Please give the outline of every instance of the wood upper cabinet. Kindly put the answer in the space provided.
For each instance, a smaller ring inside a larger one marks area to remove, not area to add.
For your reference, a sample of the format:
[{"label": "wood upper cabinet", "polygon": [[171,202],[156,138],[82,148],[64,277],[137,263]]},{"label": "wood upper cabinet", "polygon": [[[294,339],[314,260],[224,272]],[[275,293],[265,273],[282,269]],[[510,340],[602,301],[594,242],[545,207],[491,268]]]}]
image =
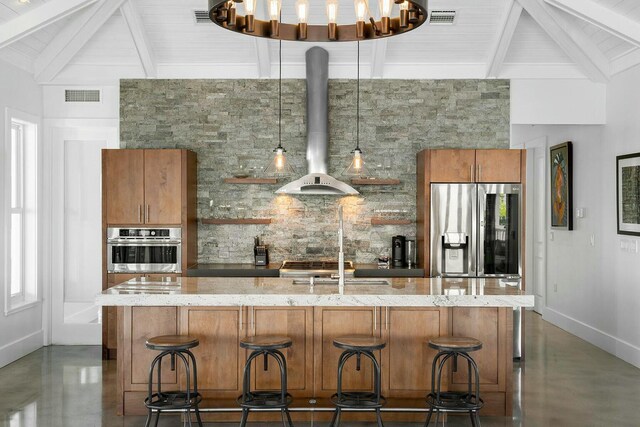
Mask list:
[{"label": "wood upper cabinet", "polygon": [[438,149],[436,150],[428,150],[430,158],[427,166],[429,170],[427,175],[430,179],[429,183],[467,183],[471,182],[484,183],[521,183],[521,164],[522,150],[500,149],[484,149],[480,150],[464,149]]},{"label": "wood upper cabinet", "polygon": [[[281,350],[286,359],[288,376],[288,389],[291,394],[297,397],[303,396],[308,397],[313,396],[313,365],[314,361],[313,342],[313,307],[249,307],[249,320],[253,325],[252,336],[269,335],[288,336],[292,341],[292,347]],[[277,390],[280,386],[280,371],[277,363],[274,359],[269,359],[267,372],[264,368],[263,359],[259,357],[252,366],[252,377],[253,387],[258,390]]]},{"label": "wood upper cabinet", "polygon": [[247,352],[239,347],[240,339],[248,333],[246,323],[246,308],[240,307],[180,307],[180,333],[199,339],[199,345],[192,350],[197,362],[199,391],[205,396],[214,396],[218,398],[236,398],[242,391],[242,374]]},{"label": "wood upper cabinet", "polygon": [[158,149],[156,150],[144,150],[144,178],[145,220],[146,224],[154,225],[163,224],[180,224],[182,213],[182,199],[181,195],[182,181],[182,161],[181,150],[173,149]]},{"label": "wood upper cabinet", "polygon": [[476,182],[483,183],[521,183],[521,150],[499,149],[492,149],[488,150],[475,150],[476,162]]},{"label": "wood upper cabinet", "polygon": [[[431,365],[437,351],[428,347],[427,340],[448,334],[449,322],[448,309],[440,308],[384,307],[382,311],[382,325],[383,335],[388,345],[383,351],[383,392],[387,397],[408,398],[422,398],[431,391]],[[445,388],[448,382],[445,377],[442,384]]]},{"label": "wood upper cabinet", "polygon": [[103,150],[103,182],[104,202],[106,206],[106,223],[117,225],[139,224],[158,225],[178,225],[182,223],[183,207],[183,158],[186,154],[183,150],[169,149],[136,150],[126,149]]},{"label": "wood upper cabinet", "polygon": [[453,149],[445,149],[441,150],[430,150],[430,161],[428,166],[430,169],[431,182],[438,183],[474,182],[475,158],[475,150]]},{"label": "wood upper cabinet", "polygon": [[[337,373],[338,359],[342,351],[333,345],[333,340],[341,336],[352,335],[358,335],[381,336],[380,323],[380,309],[372,307],[314,307],[315,372],[315,397],[329,397],[337,391]],[[362,358],[361,371],[356,371],[356,360],[354,356],[347,362],[343,371],[343,390],[373,390],[373,365],[367,358]],[[376,357],[380,363],[381,357],[380,352],[376,352]]]},{"label": "wood upper cabinet", "polygon": [[106,206],[106,213],[107,223],[114,224],[144,224],[143,214],[144,200],[144,157],[143,150],[117,149],[119,150],[103,150],[103,188],[104,198],[103,202]]}]

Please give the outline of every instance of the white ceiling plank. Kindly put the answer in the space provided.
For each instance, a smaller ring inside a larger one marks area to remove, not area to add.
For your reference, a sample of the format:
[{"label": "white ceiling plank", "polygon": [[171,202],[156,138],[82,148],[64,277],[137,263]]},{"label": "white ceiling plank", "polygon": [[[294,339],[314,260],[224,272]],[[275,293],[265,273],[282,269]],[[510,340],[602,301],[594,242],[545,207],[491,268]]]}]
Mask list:
[{"label": "white ceiling plank", "polygon": [[384,77],[384,70],[386,59],[387,46],[388,42],[386,39],[375,40],[372,51],[371,70],[371,78],[380,78]]},{"label": "white ceiling plank", "polygon": [[616,12],[609,8],[599,4],[591,0],[544,0],[549,4],[554,6],[568,13],[594,25],[618,37],[623,40],[636,46],[640,47],[640,23],[626,16]]},{"label": "white ceiling plank", "polygon": [[151,45],[149,41],[143,24],[131,0],[126,0],[120,9],[123,17],[131,33],[137,52],[146,75],[149,78],[155,78],[157,75],[157,69],[155,57]]},{"label": "white ceiling plank", "polygon": [[558,45],[583,71],[588,78],[595,82],[608,82],[610,75],[610,62],[584,31],[562,16],[552,7],[548,5],[542,0],[517,0],[521,5],[543,29]]},{"label": "white ceiling plank", "polygon": [[94,5],[61,31],[47,46],[34,62],[34,67],[36,80],[40,82],[48,82],[54,79],[55,77],[83,47],[112,15],[118,10],[125,0],[102,0],[101,2]]},{"label": "white ceiling plank", "polygon": [[0,25],[0,49],[5,47],[47,26],[74,13],[79,10],[97,1],[98,0],[52,0],[48,2],[14,18]]},{"label": "white ceiling plank", "polygon": [[522,6],[514,0],[510,0],[505,12],[498,36],[493,45],[487,65],[487,77],[496,77],[500,74],[500,69],[503,63],[519,21],[523,10]]}]

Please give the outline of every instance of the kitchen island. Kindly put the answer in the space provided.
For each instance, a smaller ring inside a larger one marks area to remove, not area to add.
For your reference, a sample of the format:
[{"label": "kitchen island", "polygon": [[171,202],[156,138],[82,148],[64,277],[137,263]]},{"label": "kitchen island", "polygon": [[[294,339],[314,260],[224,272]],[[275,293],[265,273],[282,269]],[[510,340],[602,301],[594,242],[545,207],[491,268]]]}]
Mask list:
[{"label": "kitchen island", "polygon": [[[146,349],[144,343],[151,335],[186,334],[199,338],[201,344],[193,350],[198,362],[198,382],[205,399],[202,406],[206,419],[218,421],[239,420],[239,415],[234,400],[241,392],[241,376],[247,353],[239,348],[239,341],[246,336],[269,334],[288,335],[294,345],[285,351],[288,364],[289,390],[294,397],[292,409],[294,420],[322,420],[330,418],[332,408],[328,399],[336,390],[336,368],[340,351],[331,344],[334,337],[350,334],[365,334],[384,338],[388,346],[377,354],[382,365],[383,391],[389,401],[384,419],[402,421],[419,421],[424,419],[424,397],[430,388],[431,362],[436,353],[424,344],[430,338],[444,335],[473,336],[483,341],[483,349],[473,354],[480,368],[482,396],[486,404],[480,415],[510,415],[512,411],[512,308],[533,306],[533,298],[497,279],[449,279],[393,278],[386,281],[358,279],[358,284],[347,284],[342,290],[335,284],[310,284],[282,278],[202,278],[188,277],[175,282],[126,282],[106,290],[97,297],[97,305],[118,307],[118,414],[143,414],[147,383],[148,369],[155,352]],[[351,389],[368,389],[372,387],[371,366],[365,362],[360,372],[348,365],[345,371],[345,386]],[[277,388],[279,379],[271,365],[268,370],[254,369],[254,385],[259,388]],[[464,389],[466,381],[466,371],[447,374],[446,382],[448,389]],[[178,386],[182,375],[167,368],[162,370],[165,387]],[[352,413],[353,419],[369,420],[370,414]],[[254,420],[267,419],[273,414],[255,415]]]}]

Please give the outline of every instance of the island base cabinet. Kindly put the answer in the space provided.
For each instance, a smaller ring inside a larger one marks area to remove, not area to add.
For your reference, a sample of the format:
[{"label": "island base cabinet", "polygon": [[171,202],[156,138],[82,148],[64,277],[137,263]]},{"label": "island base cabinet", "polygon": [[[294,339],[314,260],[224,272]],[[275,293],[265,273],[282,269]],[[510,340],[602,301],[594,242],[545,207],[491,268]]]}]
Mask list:
[{"label": "island base cabinet", "polygon": [[[474,308],[456,307],[451,309],[451,331],[453,336],[469,336],[480,340],[483,344],[482,350],[469,353],[478,366],[480,374],[480,386],[481,396],[486,403],[480,415],[510,415],[512,411],[512,388],[513,346],[512,336],[513,332],[513,308]],[[467,389],[467,365],[460,362],[458,372],[451,374],[451,389],[461,391]]]},{"label": "island base cabinet", "polygon": [[[147,393],[149,369],[152,362],[158,353],[146,348],[146,342],[150,337],[165,335],[174,335],[178,333],[178,307],[119,307],[118,312],[118,323],[119,327],[118,342],[118,348],[122,350],[122,357],[117,358],[118,374],[118,393],[123,396],[123,400],[118,405],[118,414],[142,414],[146,413],[143,401]],[[166,358],[162,364],[162,384],[174,389],[178,383],[177,373],[170,370],[170,361]]]},{"label": "island base cabinet", "polygon": [[[292,346],[281,351],[286,357],[288,390],[293,395],[297,397],[313,397],[313,308],[309,307],[251,307],[249,317],[251,323],[250,332],[252,336],[272,335],[289,337],[292,341]],[[252,386],[258,390],[276,390],[280,388],[280,371],[278,363],[274,359],[269,358],[266,372],[264,368],[263,358],[257,358],[252,365]]]},{"label": "island base cabinet", "polygon": [[[388,346],[375,354],[382,368],[382,390],[388,401],[388,408],[426,408],[424,399],[431,387],[431,365],[436,352],[427,346],[428,339],[446,335],[475,337],[483,342],[483,349],[471,354],[479,366],[481,377],[481,395],[486,404],[480,415],[510,416],[512,412],[512,308],[363,307],[118,307],[118,348],[122,348],[124,357],[118,357],[118,395],[123,397],[118,406],[118,414],[145,415],[144,401],[147,391],[148,369],[157,352],[146,349],[145,342],[150,336],[180,333],[198,338],[201,344],[192,350],[198,362],[198,385],[203,397],[202,407],[227,408],[232,411],[202,413],[206,422],[238,422],[239,416],[235,399],[241,394],[243,370],[249,352],[238,347],[244,336],[265,335],[284,335],[292,338],[293,346],[283,351],[287,360],[289,392],[294,396],[294,407],[331,407],[329,397],[336,392],[338,359],[342,351],[333,345],[333,339],[347,335],[365,335],[385,338]],[[373,365],[363,357],[360,371],[355,370],[355,358],[346,364],[343,375],[343,389],[373,391]],[[257,389],[279,389],[280,381],[277,362],[270,360],[266,372],[260,357],[252,368],[252,385]],[[460,362],[458,372],[445,371],[443,389],[466,390],[466,364]],[[168,388],[185,387],[185,377],[179,365],[176,373],[163,365],[163,382]],[[425,413],[385,412],[384,420],[404,422],[423,422]],[[254,422],[278,421],[279,413],[256,413],[251,416]],[[345,413],[345,421],[374,421],[370,413]],[[293,411],[293,421],[310,421],[311,412]],[[332,412],[313,412],[313,420],[323,422],[330,420]]]},{"label": "island base cabinet", "polygon": [[[383,351],[383,393],[390,398],[423,398],[430,392],[431,384],[431,365],[437,351],[427,346],[428,340],[449,334],[449,310],[444,308],[420,308],[386,307],[383,311],[383,336],[388,344]],[[446,376],[442,388],[446,388],[449,382]]]}]

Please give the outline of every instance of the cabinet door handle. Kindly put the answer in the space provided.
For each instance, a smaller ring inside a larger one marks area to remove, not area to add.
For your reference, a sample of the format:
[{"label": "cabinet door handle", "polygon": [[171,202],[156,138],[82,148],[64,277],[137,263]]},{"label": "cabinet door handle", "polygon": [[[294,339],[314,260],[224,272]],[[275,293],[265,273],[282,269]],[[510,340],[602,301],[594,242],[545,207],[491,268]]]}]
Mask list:
[{"label": "cabinet door handle", "polygon": [[139,223],[143,223],[142,216],[142,205],[138,205],[139,210],[138,208]]},{"label": "cabinet door handle", "polygon": [[377,328],[376,322],[377,324],[377,309],[374,305],[373,316],[373,328],[375,332]]},{"label": "cabinet door handle", "polygon": [[385,315],[386,318],[385,321],[385,330],[389,331],[389,308],[387,305]]},{"label": "cabinet door handle", "polygon": [[239,330],[242,330],[243,328],[242,324],[243,322],[243,306],[240,306],[239,316],[238,320],[239,318],[238,324],[239,322]]},{"label": "cabinet door handle", "polygon": [[149,221],[149,215],[150,209],[150,205],[146,205],[145,222],[148,223]]},{"label": "cabinet door handle", "polygon": [[472,164],[470,164],[470,182],[474,182],[475,181],[474,172],[474,165]]},{"label": "cabinet door handle", "polygon": [[480,182],[481,180],[481,173],[482,171],[481,166],[479,163],[478,166],[477,181]]},{"label": "cabinet door handle", "polygon": [[252,306],[251,309],[251,329],[255,336],[256,323],[254,306]]}]

